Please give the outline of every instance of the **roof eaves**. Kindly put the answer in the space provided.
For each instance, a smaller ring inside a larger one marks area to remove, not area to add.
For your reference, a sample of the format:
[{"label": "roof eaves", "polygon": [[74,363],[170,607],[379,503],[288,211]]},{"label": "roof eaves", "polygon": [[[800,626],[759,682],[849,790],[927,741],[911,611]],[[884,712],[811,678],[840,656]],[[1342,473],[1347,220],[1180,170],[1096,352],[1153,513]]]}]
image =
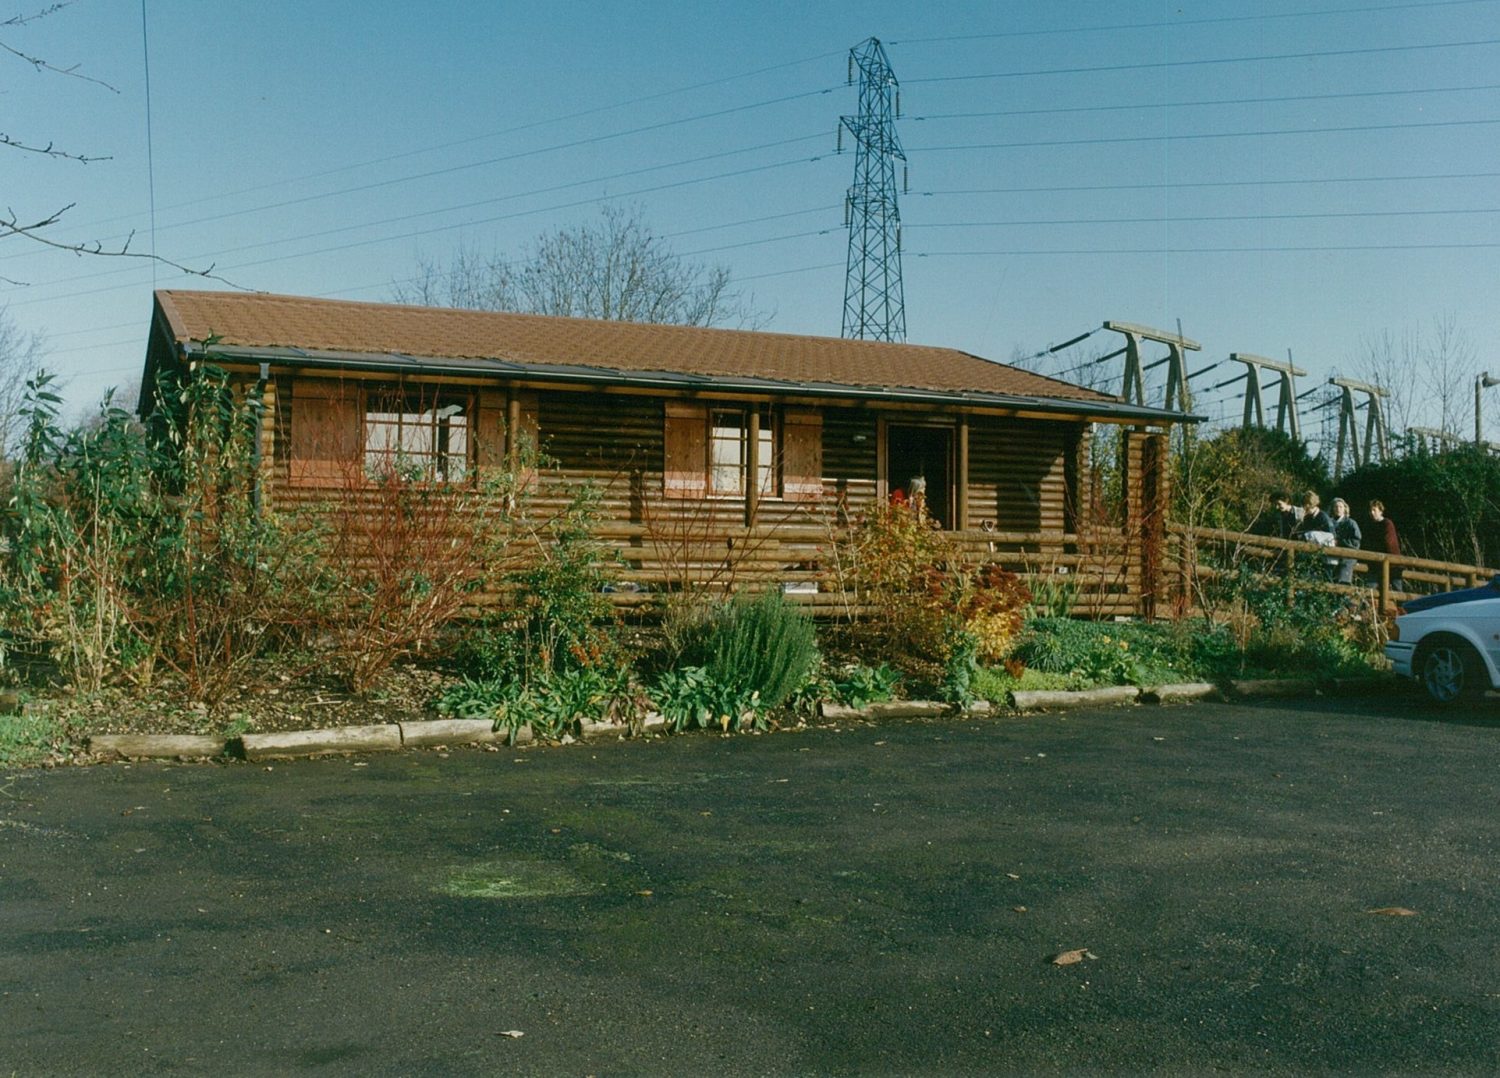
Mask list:
[{"label": "roof eaves", "polygon": [[214,346],[210,350],[193,341],[188,352],[202,359],[211,354],[237,360],[339,369],[350,368],[461,375],[498,374],[547,381],[622,384],[669,389],[707,389],[827,397],[854,397],[870,399],[1005,408],[1098,419],[1152,423],[1203,422],[1207,417],[1107,400],[1033,396],[970,390],[952,390],[784,380],[673,371],[639,371],[583,365],[529,364],[494,358],[420,358],[401,353],[362,353],[282,347]]}]

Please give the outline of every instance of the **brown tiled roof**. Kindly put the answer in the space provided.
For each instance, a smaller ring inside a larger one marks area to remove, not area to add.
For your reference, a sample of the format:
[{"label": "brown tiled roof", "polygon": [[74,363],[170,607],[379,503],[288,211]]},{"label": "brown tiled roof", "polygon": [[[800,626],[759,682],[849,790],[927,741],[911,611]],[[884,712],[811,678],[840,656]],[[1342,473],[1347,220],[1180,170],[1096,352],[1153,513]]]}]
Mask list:
[{"label": "brown tiled roof", "polygon": [[988,393],[1093,402],[1114,402],[1117,398],[957,350],[938,347],[785,334],[370,303],[251,293],[162,290],[155,295],[175,339],[182,344],[217,336],[221,345],[440,359],[488,359],[523,364],[583,366],[627,372],[663,372],[869,387]]}]

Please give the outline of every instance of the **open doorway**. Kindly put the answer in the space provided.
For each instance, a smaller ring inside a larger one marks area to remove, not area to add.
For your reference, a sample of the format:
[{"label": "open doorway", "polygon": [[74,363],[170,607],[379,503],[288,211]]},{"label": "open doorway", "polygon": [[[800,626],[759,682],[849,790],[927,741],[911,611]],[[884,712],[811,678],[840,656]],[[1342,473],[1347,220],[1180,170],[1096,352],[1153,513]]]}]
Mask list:
[{"label": "open doorway", "polygon": [[887,429],[887,449],[886,472],[890,492],[894,495],[899,492],[908,499],[912,494],[916,479],[925,480],[925,496],[929,513],[943,529],[952,527],[953,486],[952,481],[952,454],[953,432],[951,428],[924,426],[902,426],[891,424]]}]

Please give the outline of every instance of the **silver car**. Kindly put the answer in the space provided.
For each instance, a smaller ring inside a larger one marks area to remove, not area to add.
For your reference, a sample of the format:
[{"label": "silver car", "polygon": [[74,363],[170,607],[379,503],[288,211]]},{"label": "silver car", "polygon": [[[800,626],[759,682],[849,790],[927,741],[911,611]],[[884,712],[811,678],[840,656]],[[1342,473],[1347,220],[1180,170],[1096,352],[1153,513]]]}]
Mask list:
[{"label": "silver car", "polygon": [[1395,620],[1393,635],[1383,650],[1398,675],[1418,679],[1434,702],[1447,704],[1481,695],[1487,690],[1500,687],[1500,575],[1483,586],[1417,598],[1402,604],[1402,614]]}]

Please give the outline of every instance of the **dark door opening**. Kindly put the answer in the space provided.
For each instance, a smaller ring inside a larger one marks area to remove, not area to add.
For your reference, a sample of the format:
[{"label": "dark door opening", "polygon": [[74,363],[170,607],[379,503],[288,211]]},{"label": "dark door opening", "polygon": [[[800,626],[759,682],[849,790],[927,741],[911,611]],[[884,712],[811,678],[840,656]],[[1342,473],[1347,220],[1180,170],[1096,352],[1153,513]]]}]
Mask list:
[{"label": "dark door opening", "polygon": [[916,487],[923,489],[929,513],[943,529],[951,528],[953,496],[951,457],[953,431],[945,428],[890,425],[887,430],[887,475],[890,492],[910,499]]}]

